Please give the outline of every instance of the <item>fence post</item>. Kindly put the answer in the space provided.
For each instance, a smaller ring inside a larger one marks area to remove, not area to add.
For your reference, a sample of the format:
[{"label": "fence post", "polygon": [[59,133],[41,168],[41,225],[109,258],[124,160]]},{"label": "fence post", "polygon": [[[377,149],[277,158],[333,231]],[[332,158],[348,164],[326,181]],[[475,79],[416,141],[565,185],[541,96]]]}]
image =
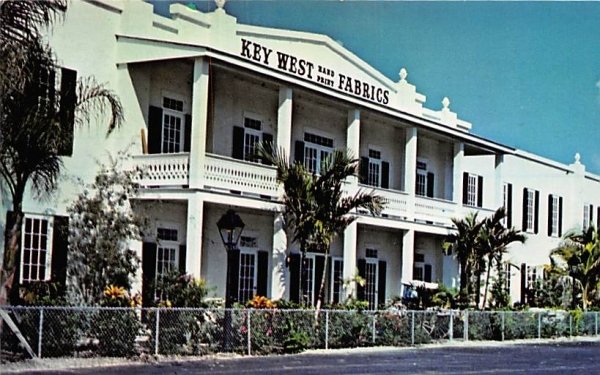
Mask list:
[{"label": "fence post", "polygon": [[42,358],[42,353],[43,333],[44,312],[44,307],[40,307],[39,325],[38,332],[39,332],[38,339],[38,353],[37,353],[39,358]]},{"label": "fence post", "polygon": [[505,339],[505,311],[501,311],[501,341],[504,341]]},{"label": "fence post", "polygon": [[247,347],[248,355],[251,355],[251,315],[252,309],[247,309]]},{"label": "fence post", "polygon": [[538,339],[541,339],[541,320],[542,312],[540,312],[542,311],[538,312]]},{"label": "fence post", "polygon": [[159,336],[160,322],[159,324],[160,318],[160,308],[155,308],[156,313],[155,330],[155,353],[153,354],[158,355],[159,353]]},{"label": "fence post", "polygon": [[569,313],[569,328],[570,336],[572,336],[572,316],[570,312]]},{"label": "fence post", "polygon": [[449,321],[448,333],[449,341],[451,342],[453,339],[453,310],[450,310]]},{"label": "fence post", "polygon": [[415,311],[413,311],[415,310],[411,311],[411,345],[413,345],[414,347],[415,341]]},{"label": "fence post", "polygon": [[372,343],[375,344],[376,340],[376,318],[375,313],[373,313],[372,318]]},{"label": "fence post", "polygon": [[599,335],[598,334],[598,312],[595,312],[595,336]]},{"label": "fence post", "polygon": [[468,341],[469,337],[468,331],[469,329],[469,312],[467,311],[465,311],[463,330],[463,336],[464,341]]},{"label": "fence post", "polygon": [[329,310],[326,310],[325,315],[326,319],[325,326],[325,348],[326,350],[330,348],[328,347],[329,333]]}]

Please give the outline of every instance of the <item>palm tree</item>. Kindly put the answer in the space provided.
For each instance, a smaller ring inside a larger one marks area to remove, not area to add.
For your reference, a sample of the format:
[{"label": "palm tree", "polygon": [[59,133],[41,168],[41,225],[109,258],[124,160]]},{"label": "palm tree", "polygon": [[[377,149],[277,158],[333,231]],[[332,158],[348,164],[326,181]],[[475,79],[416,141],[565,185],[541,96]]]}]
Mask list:
[{"label": "palm tree", "polygon": [[[22,70],[29,74],[15,74],[12,78],[24,80],[12,85],[5,85],[0,93],[0,176],[12,196],[13,216],[7,226],[8,241],[5,245],[4,259],[1,276],[0,304],[6,304],[12,286],[17,262],[23,216],[22,211],[22,203],[26,188],[29,184],[37,194],[42,195],[55,189],[57,180],[62,166],[60,154],[66,143],[72,140],[66,134],[68,127],[64,123],[69,121],[60,110],[60,93],[42,79],[56,72],[52,51],[37,39],[32,39],[23,46],[21,60]],[[111,91],[89,79],[80,79],[74,94],[74,121],[79,124],[87,123],[91,116],[109,112],[108,134],[123,122],[123,109],[119,100]]]},{"label": "palm tree", "polygon": [[478,221],[478,212],[471,212],[463,219],[451,219],[456,228],[455,232],[447,236],[443,244],[443,248],[446,254],[452,253],[459,263],[460,269],[460,277],[459,300],[462,304],[467,304],[471,302],[471,296],[473,291],[472,278],[474,272],[478,264],[479,235],[482,227],[485,221]]},{"label": "palm tree", "polygon": [[482,307],[484,308],[486,305],[491,269],[494,262],[497,266],[502,264],[503,256],[506,252],[507,246],[514,242],[519,242],[524,243],[526,239],[522,232],[513,228],[506,228],[502,221],[506,215],[504,207],[499,207],[494,214],[483,221],[479,237],[479,246],[482,255],[487,257],[487,271]]},{"label": "palm tree", "polygon": [[[293,234],[293,241],[299,243],[302,255],[309,249],[319,251],[325,255],[324,269],[327,270],[327,265],[331,243],[335,236],[343,233],[344,229],[357,218],[352,213],[359,209],[366,209],[372,214],[380,214],[384,204],[383,198],[370,192],[360,190],[353,196],[344,195],[343,187],[347,178],[356,175],[359,161],[350,157],[345,150],[334,150],[321,165],[320,174],[312,174],[299,162],[290,163],[287,156],[283,150],[275,150],[268,144],[259,145],[258,152],[259,156],[275,166],[277,170],[277,179],[283,186],[286,223]],[[325,281],[327,277],[325,270],[322,277],[316,303],[317,315],[322,304]]]},{"label": "palm tree", "polygon": [[591,226],[580,233],[574,232],[567,233],[559,246],[551,252],[550,257],[555,269],[560,270],[562,275],[569,275],[574,289],[577,284],[581,289],[581,297],[583,310],[587,310],[598,293],[598,288],[600,284],[600,240],[598,232],[595,227]]}]

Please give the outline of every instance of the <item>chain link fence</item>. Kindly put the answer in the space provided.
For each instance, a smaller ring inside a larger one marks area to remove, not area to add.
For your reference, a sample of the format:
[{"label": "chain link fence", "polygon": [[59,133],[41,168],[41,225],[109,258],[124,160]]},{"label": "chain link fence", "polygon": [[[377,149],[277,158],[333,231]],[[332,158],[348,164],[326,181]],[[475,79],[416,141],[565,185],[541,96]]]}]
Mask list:
[{"label": "chain link fence", "polygon": [[[32,307],[1,307],[2,327],[1,345],[2,361],[16,361],[28,358],[33,354],[38,357],[129,357],[143,355],[202,355],[221,352],[233,352],[247,355],[297,352],[305,349],[362,347],[379,345],[404,346],[456,340],[509,340],[598,334],[598,312],[532,311],[513,312],[509,311],[486,312],[474,311],[411,311],[399,310],[369,311],[322,310],[317,318],[315,310],[221,309],[154,308]],[[22,336],[21,340],[11,327],[17,327]]]}]

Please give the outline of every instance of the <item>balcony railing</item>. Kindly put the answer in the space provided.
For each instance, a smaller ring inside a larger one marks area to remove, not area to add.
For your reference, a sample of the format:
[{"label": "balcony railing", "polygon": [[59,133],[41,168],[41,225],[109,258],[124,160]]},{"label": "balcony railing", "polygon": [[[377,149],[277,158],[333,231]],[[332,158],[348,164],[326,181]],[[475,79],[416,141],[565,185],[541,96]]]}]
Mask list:
[{"label": "balcony railing", "polygon": [[415,220],[442,224],[445,225],[452,225],[451,219],[459,216],[459,212],[457,210],[458,205],[454,202],[438,199],[419,196],[415,196]]},{"label": "balcony railing", "polygon": [[364,191],[369,191],[374,190],[375,194],[384,197],[385,207],[381,214],[394,217],[407,218],[407,206],[408,204],[407,199],[408,195],[404,192],[386,189],[371,187],[373,186],[364,185],[360,184],[358,188]]},{"label": "balcony railing", "polygon": [[188,185],[189,181],[189,153],[178,153],[176,154],[161,154],[137,155],[132,157],[132,162],[134,167],[143,169],[143,178],[137,182],[142,186],[149,187],[154,187],[181,186]]},{"label": "balcony railing", "polygon": [[211,154],[206,154],[206,158],[204,180],[205,187],[214,188],[222,190],[235,191],[256,195],[276,197],[278,192],[278,186],[276,178],[276,170],[272,167],[250,162],[242,161],[219,155]]}]

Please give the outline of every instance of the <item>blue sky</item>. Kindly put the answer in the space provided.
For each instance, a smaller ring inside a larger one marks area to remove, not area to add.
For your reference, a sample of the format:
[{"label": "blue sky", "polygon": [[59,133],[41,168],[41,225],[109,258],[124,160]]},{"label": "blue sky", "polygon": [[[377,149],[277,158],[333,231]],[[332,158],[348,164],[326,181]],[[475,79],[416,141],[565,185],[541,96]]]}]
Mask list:
[{"label": "blue sky", "polygon": [[[426,107],[439,110],[442,98],[447,95],[451,101],[450,107],[463,119],[473,123],[472,132],[492,140],[565,163],[572,163],[574,154],[579,151],[589,171],[600,173],[600,2],[449,2],[345,1],[228,1],[224,8],[242,23],[327,34],[396,82],[401,67],[408,69],[408,81],[417,86],[417,90],[427,96]],[[195,4],[200,11],[214,10],[213,1],[180,1]],[[170,1],[156,1],[155,11],[165,15]]]}]

